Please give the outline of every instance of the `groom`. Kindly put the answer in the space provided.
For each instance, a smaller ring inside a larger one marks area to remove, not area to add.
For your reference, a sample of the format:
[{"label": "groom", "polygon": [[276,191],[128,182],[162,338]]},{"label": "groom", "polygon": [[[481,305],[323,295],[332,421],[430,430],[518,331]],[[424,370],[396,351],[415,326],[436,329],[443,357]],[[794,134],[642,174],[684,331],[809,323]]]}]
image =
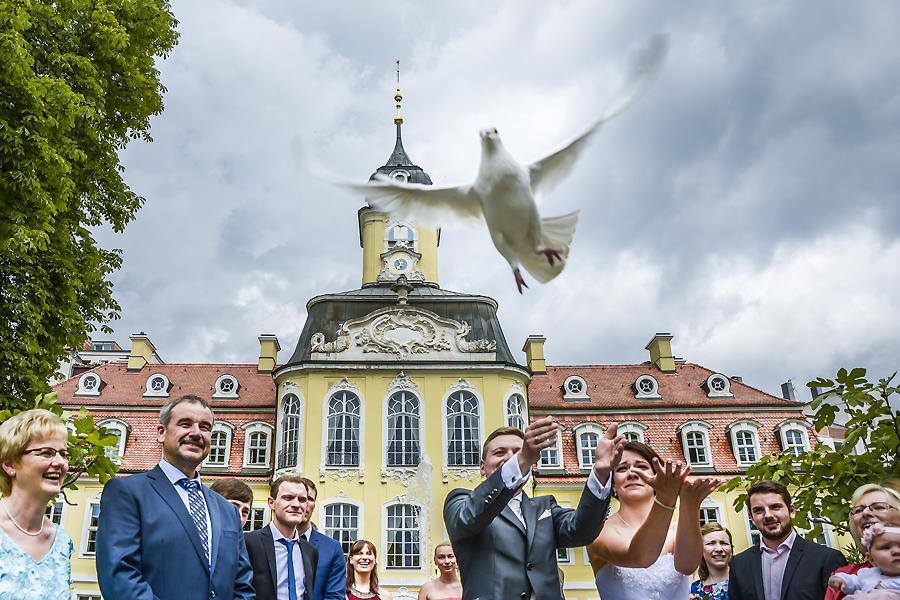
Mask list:
[{"label": "groom", "polygon": [[488,597],[522,599],[537,598],[542,600],[563,598],[556,558],[556,548],[584,546],[592,542],[598,535],[608,508],[612,473],[622,456],[626,439],[617,434],[617,424],[612,424],[599,440],[595,453],[595,462],[577,509],[561,508],[552,496],[528,497],[521,491],[543,450],[554,445],[558,426],[548,417],[529,424],[524,433],[516,427],[501,427],[489,435],[483,446],[480,470],[485,479],[475,490],[453,489],[444,503],[444,521],[457,557],[465,600]]}]

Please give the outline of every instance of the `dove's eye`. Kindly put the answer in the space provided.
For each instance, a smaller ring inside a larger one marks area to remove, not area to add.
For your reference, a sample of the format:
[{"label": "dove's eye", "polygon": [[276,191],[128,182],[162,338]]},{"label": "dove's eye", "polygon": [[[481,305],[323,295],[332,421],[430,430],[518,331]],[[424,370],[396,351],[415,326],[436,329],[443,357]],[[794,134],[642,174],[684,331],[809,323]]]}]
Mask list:
[{"label": "dove's eye", "polygon": [[496,128],[495,127],[493,131],[496,135],[498,132]]}]

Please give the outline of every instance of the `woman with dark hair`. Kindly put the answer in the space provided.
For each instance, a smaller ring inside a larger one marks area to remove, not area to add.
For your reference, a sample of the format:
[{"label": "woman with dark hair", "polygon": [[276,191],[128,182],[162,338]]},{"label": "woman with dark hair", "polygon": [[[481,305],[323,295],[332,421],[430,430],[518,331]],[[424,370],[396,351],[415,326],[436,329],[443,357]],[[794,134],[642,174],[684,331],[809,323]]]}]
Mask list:
[{"label": "woman with dark hair", "polygon": [[359,539],[351,546],[347,560],[347,586],[346,591],[348,600],[393,600],[392,594],[383,588],[379,588],[378,581],[375,546],[370,541]]},{"label": "woman with dark hair", "polygon": [[[612,477],[613,491],[619,499],[619,510],[606,523],[597,539],[586,549],[595,573],[595,582],[601,598],[615,598],[619,600],[641,600],[650,597],[662,600],[683,600],[689,596],[690,577],[700,564],[702,549],[699,521],[700,503],[725,479],[702,477],[686,480],[691,468],[677,461],[667,460],[663,463],[656,452],[647,445],[637,442],[628,442]],[[678,523],[671,523],[677,502],[680,508]]]},{"label": "woman with dark hair", "polygon": [[698,570],[699,579],[691,585],[691,596],[707,600],[728,600],[729,565],[733,552],[732,538],[730,532],[719,523],[713,521],[701,527],[701,534],[703,538],[703,553]]},{"label": "woman with dark hair", "polygon": [[73,542],[63,528],[52,523],[45,515],[46,507],[59,493],[68,470],[66,426],[57,416],[46,410],[34,409],[17,414],[0,425],[0,519],[0,598],[11,600],[34,598],[62,600],[70,597],[70,557],[74,550]]}]

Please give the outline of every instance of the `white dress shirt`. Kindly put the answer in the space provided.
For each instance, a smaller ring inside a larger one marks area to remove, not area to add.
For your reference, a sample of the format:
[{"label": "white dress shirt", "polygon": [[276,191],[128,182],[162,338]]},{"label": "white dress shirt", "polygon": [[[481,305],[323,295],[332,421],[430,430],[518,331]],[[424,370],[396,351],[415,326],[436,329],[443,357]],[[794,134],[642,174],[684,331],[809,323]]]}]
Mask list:
[{"label": "white dress shirt", "polygon": [[[289,600],[288,573],[288,566],[287,562],[288,554],[287,547],[278,539],[286,539],[272,521],[269,525],[274,541],[276,566],[277,572],[276,580],[277,586],[277,600]],[[303,599],[305,591],[305,573],[302,555],[300,548],[299,541],[293,547],[292,553],[297,599]],[[295,535],[294,540],[299,540],[300,536]]]},{"label": "white dress shirt", "polygon": [[[188,491],[176,482],[186,477],[184,473],[169,463],[165,459],[161,459],[159,465],[166,476],[170,481],[187,509],[189,516],[191,513]],[[213,546],[213,532],[209,512],[203,492],[201,490],[200,495],[202,502],[206,520],[208,540],[208,546],[210,550],[210,562]],[[199,476],[195,473],[194,479],[199,482]]]}]

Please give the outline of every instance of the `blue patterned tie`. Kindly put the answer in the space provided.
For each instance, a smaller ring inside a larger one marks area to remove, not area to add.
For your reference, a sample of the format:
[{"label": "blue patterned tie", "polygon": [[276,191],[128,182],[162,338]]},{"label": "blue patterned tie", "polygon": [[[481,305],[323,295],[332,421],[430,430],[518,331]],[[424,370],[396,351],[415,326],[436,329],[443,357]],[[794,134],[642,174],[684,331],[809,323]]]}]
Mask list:
[{"label": "blue patterned tie", "polygon": [[198,480],[192,480],[187,478],[183,478],[175,482],[188,492],[189,506],[190,513],[198,532],[206,557],[208,563],[209,561],[209,546],[207,525],[203,499],[200,492],[200,484]]},{"label": "blue patterned tie", "polygon": [[294,566],[292,556],[292,550],[297,541],[280,538],[277,541],[283,544],[287,549],[288,557],[287,556],[288,574],[289,600],[297,600],[296,582],[295,577]]}]

